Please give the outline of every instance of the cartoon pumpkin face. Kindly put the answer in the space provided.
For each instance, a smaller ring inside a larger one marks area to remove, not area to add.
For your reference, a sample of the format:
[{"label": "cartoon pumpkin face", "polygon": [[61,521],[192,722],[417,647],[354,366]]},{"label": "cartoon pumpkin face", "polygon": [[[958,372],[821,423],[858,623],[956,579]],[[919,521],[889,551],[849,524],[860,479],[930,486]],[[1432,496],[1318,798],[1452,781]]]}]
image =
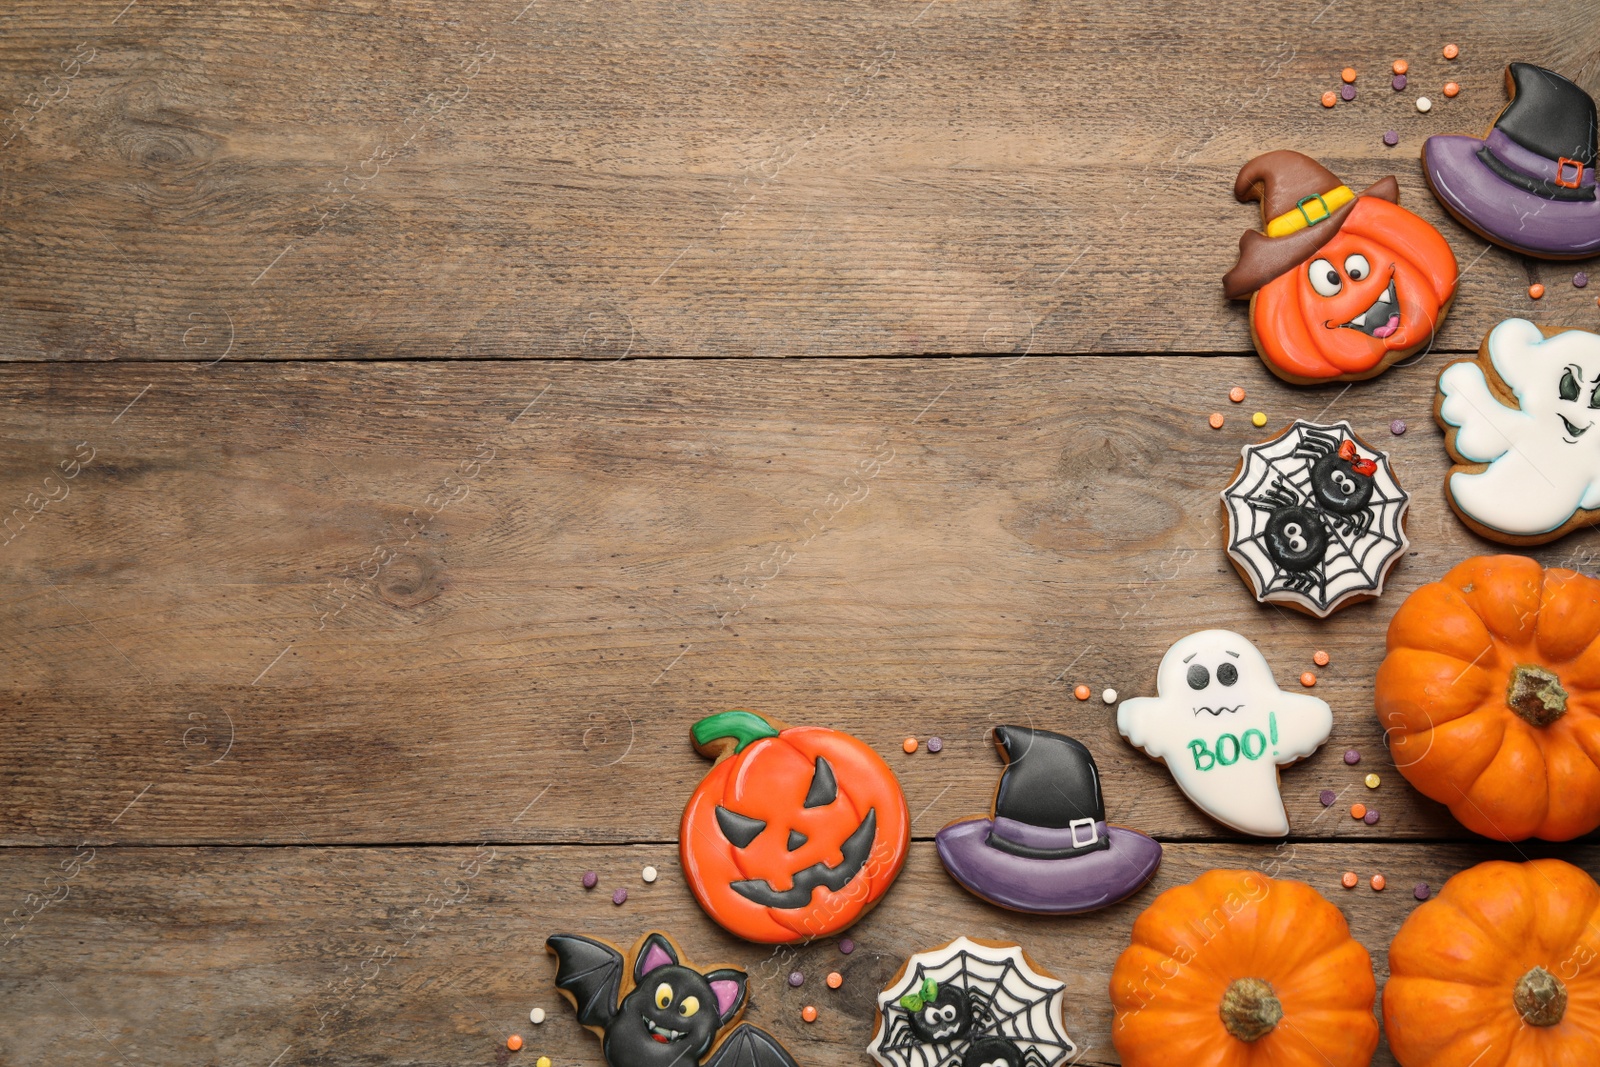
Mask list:
[{"label": "cartoon pumpkin face", "polygon": [[787,727],[750,712],[736,710],[702,719],[691,730],[696,749],[717,761],[687,803],[681,823],[680,852],[688,883],[706,913],[732,933],[758,943],[789,943],[840,933],[864,915],[885,894],[902,867],[909,842],[909,813],[895,774],[873,750],[852,736],[822,727]]},{"label": "cartoon pumpkin face", "polygon": [[1307,261],[1265,284],[1251,301],[1252,332],[1262,354],[1275,371],[1297,379],[1361,378],[1381,371],[1388,363],[1428,344],[1454,292],[1457,278],[1456,259],[1441,235],[1424,220],[1396,205],[1374,197],[1360,197],[1340,230]]}]

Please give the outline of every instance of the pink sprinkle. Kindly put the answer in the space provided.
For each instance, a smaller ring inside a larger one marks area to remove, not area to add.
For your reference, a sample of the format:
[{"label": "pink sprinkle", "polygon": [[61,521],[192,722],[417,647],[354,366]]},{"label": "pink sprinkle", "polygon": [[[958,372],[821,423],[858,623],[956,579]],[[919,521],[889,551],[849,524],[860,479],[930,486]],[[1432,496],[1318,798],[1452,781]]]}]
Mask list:
[{"label": "pink sprinkle", "polygon": [[929,753],[939,753],[942,749],[942,739],[936,736],[929,739],[926,746]]},{"label": "pink sprinkle", "polygon": [[838,944],[838,948],[841,953],[847,955],[853,953],[856,944],[850,938],[844,938]]},{"label": "pink sprinkle", "polygon": [[622,905],[627,899],[628,896],[626,888],[619,888],[612,894],[612,900],[615,905]]},{"label": "pink sprinkle", "polygon": [[1414,890],[1414,898],[1420,901],[1426,900],[1431,896],[1431,889],[1427,883],[1418,883]]},{"label": "pink sprinkle", "polygon": [[1360,753],[1354,749],[1349,749],[1344,754],[1344,762],[1348,765],[1357,765],[1360,761]]},{"label": "pink sprinkle", "polygon": [[591,889],[596,886],[598,879],[596,872],[592,871],[586,871],[582,877],[582,883],[585,889]]}]

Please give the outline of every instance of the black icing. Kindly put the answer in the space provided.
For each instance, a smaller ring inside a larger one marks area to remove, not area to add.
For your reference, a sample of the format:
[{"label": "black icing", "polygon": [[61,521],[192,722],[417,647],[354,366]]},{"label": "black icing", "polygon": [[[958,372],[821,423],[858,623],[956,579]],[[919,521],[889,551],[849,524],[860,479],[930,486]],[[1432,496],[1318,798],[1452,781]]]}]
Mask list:
[{"label": "black icing", "polygon": [[1327,531],[1318,512],[1306,507],[1292,506],[1276,510],[1269,516],[1265,529],[1265,541],[1269,555],[1284,569],[1297,572],[1308,570],[1323,560],[1327,547]]},{"label": "black icing", "polygon": [[832,866],[819,862],[794,873],[791,888],[783,891],[774,890],[769,882],[759,879],[735,881],[730,884],[734,891],[762,906],[783,909],[796,909],[808,905],[815,889],[819,886],[837,892],[860,872],[871,852],[876,834],[876,812],[873,808],[841,846],[842,859],[838,865]]},{"label": "black icing", "polygon": [[1023,1067],[1024,1059],[1021,1049],[1012,1041],[1002,1037],[986,1036],[975,1040],[967,1050],[962,1059],[962,1067]]},{"label": "black icing", "polygon": [[766,828],[766,822],[739,814],[719,805],[715,810],[715,816],[719,826],[726,838],[738,848],[746,848]]},{"label": "black icing", "polygon": [[925,1043],[948,1042],[961,1038],[970,1031],[972,1023],[971,1007],[963,990],[959,987],[947,984],[941,987],[932,1002],[925,1003],[920,1010],[908,1013],[909,1025],[919,1040]]},{"label": "black icing", "polygon": [[1371,476],[1358,473],[1351,462],[1343,459],[1335,451],[1318,459],[1311,467],[1310,480],[1313,492],[1322,508],[1347,516],[1366,507],[1372,495],[1373,483]]},{"label": "black icing", "polygon": [[824,757],[816,757],[813,778],[802,806],[807,809],[832,804],[837,796],[837,781],[831,766]]},{"label": "black icing", "polygon": [[1553,160],[1565,157],[1582,162],[1586,168],[1594,165],[1596,158],[1596,106],[1592,98],[1578,86],[1563,76],[1529,63],[1512,63],[1509,68],[1512,81],[1512,99],[1496,123],[1496,127],[1522,147]]},{"label": "black icing", "polygon": [[1200,664],[1191,664],[1188,669],[1186,677],[1187,683],[1192,689],[1201,690],[1207,687],[1210,683],[1211,677],[1208,668]]}]

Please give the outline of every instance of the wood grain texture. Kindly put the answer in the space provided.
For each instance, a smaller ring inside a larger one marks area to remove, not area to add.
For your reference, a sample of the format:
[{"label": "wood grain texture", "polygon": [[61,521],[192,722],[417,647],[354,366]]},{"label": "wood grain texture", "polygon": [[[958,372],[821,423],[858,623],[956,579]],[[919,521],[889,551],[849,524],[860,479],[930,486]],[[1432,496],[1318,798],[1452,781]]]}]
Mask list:
[{"label": "wood grain texture", "polygon": [[[93,459],[0,550],[7,787],[0,795],[0,833],[11,843],[471,842],[673,841],[684,800],[707,766],[688,745],[688,725],[705,714],[740,706],[856,732],[888,757],[903,781],[920,836],[987,806],[1000,769],[986,738],[993,723],[1025,722],[1078,735],[1098,755],[1111,817],[1168,839],[1218,839],[1224,832],[1183,799],[1165,771],[1119,738],[1111,707],[1070,697],[1075,682],[1148,695],[1160,656],[1177,637],[1210,625],[1253,638],[1289,686],[1322,647],[1333,656],[1315,690],[1335,707],[1335,735],[1318,755],[1282,775],[1296,834],[1362,840],[1462,836],[1443,808],[1421,798],[1396,774],[1370,703],[1386,622],[1406,594],[1472,554],[1497,550],[1455,522],[1440,492],[1448,457],[1428,414],[1437,358],[1356,388],[1292,389],[1249,357],[1010,360],[627,361],[615,363],[14,366],[6,371],[0,486],[14,529],[57,465],[87,442]],[[1401,481],[1413,490],[1412,547],[1383,598],[1322,621],[1255,603],[1225,558],[1218,498],[1243,444],[1268,437],[1294,416],[1342,418],[1393,453]],[[1534,552],[1548,563],[1590,566],[1595,537],[1580,534]],[[900,753],[905,735],[945,739],[941,755]],[[1382,812],[1375,828],[1340,813],[1356,798]],[[509,817],[549,786],[538,820]],[[1223,431],[1205,425],[1212,406],[1228,409]],[[1223,395],[1236,382],[1251,394],[1237,407]],[[1376,794],[1358,784],[1369,770],[1385,778]],[[1341,793],[1338,809],[1319,806],[1321,788]],[[1249,426],[1251,409],[1271,412],[1266,429]]]},{"label": "wood grain texture", "polygon": [[[1158,893],[1215,867],[1243,867],[1308,882],[1339,906],[1372,958],[1380,987],[1387,977],[1386,946],[1416,903],[1411,887],[1424,880],[1437,889],[1452,873],[1488,858],[1517,858],[1505,846],[1301,844],[1280,849],[1212,844],[1171,845],[1156,879],[1133,899],[1072,920],[1022,916],[985,905],[948,882],[930,844],[920,843],[887,900],[851,932],[857,950],[841,956],[833,941],[776,949],[739,942],[710,923],[693,904],[670,846],[611,848],[497,846],[379,849],[12,849],[0,854],[0,900],[19,900],[71,869],[58,902],[38,912],[2,951],[5,1015],[29,1024],[0,1028],[0,1060],[9,1063],[244,1063],[452,1065],[507,1062],[504,1039],[518,1032],[528,1044],[512,1064],[548,1054],[557,1065],[599,1063],[599,1046],[555,992],[543,938],[555,932],[584,933],[627,945],[651,928],[671,932],[695,962],[742,965],[752,977],[749,1020],[772,1031],[809,1067],[866,1063],[874,997],[908,955],[963,934],[1019,943],[1067,985],[1067,1028],[1084,1051],[1077,1064],[1115,1064],[1107,983],[1116,957],[1128,945],[1133,919]],[[1343,891],[1337,880],[1345,869],[1386,874],[1390,889]],[[1563,854],[1592,872],[1600,869],[1600,849],[1588,845]],[[587,893],[579,884],[584,869],[596,869],[601,884]],[[802,1005],[816,1004],[821,1018],[809,1027],[798,1018]],[[647,862],[662,872],[655,885],[644,885],[638,873]],[[837,968],[846,982],[834,992],[821,979]],[[610,903],[617,885],[631,894],[621,908]],[[547,1021],[532,1027],[527,1013],[544,1007]],[[806,978],[797,990],[784,981],[797,968]],[[1394,1067],[1385,1045],[1373,1063]]]},{"label": "wood grain texture", "polygon": [[[1151,0],[1114,5],[910,2],[551,4],[340,1],[313,4],[15,0],[0,17],[0,101],[11,110],[0,134],[0,357],[17,360],[402,358],[1249,351],[1245,307],[1224,303],[1219,282],[1256,213],[1229,195],[1236,169],[1255,152],[1290,146],[1315,154],[1358,188],[1396,172],[1405,205],[1441,227],[1467,270],[1440,349],[1467,352],[1508,309],[1564,326],[1594,321],[1593,299],[1565,284],[1578,265],[1539,265],[1493,249],[1445,217],[1422,183],[1417,151],[1431,132],[1482,132],[1503,105],[1502,68],[1510,58],[1541,63],[1600,89],[1599,38],[1587,0],[1491,0],[1453,8],[1444,27],[1435,4],[1366,0],[1329,6],[1234,1],[1190,7]],[[1358,100],[1326,112],[1317,101],[1347,64],[1362,70]],[[1410,56],[1412,88],[1392,93],[1385,71],[1399,53]],[[1446,35],[1465,49],[1453,64],[1438,56]],[[1523,294],[1534,277],[1550,284],[1539,305]],[[1428,116],[1411,105],[1425,91],[1438,103]],[[1441,96],[1446,78],[1464,86],[1455,100]]]}]

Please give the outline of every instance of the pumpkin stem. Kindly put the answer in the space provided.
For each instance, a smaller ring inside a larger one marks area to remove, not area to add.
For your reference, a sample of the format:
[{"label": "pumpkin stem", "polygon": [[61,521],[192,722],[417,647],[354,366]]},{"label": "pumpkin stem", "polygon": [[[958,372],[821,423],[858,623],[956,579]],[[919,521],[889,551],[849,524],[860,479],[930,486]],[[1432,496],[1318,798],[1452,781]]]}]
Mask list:
[{"label": "pumpkin stem", "polygon": [[1510,708],[1531,725],[1542,727],[1550,725],[1566,713],[1568,696],[1557,675],[1546,668],[1538,665],[1519,664],[1512,670],[1506,698]]},{"label": "pumpkin stem", "polygon": [[732,741],[734,754],[758,739],[778,736],[779,732],[768,720],[757,714],[742,710],[732,710],[703,718],[694,724],[691,729],[694,745],[701,750],[716,747],[714,741]]},{"label": "pumpkin stem", "polygon": [[1282,1006],[1269,983],[1259,978],[1241,978],[1232,982],[1225,992],[1220,1004],[1219,1013],[1227,1031],[1241,1041],[1254,1042],[1272,1032],[1284,1015]]},{"label": "pumpkin stem", "polygon": [[1542,967],[1536,966],[1521,977],[1514,990],[1513,1002],[1517,1011],[1528,1025],[1544,1027],[1556,1025],[1563,1019],[1569,996],[1561,981]]}]

